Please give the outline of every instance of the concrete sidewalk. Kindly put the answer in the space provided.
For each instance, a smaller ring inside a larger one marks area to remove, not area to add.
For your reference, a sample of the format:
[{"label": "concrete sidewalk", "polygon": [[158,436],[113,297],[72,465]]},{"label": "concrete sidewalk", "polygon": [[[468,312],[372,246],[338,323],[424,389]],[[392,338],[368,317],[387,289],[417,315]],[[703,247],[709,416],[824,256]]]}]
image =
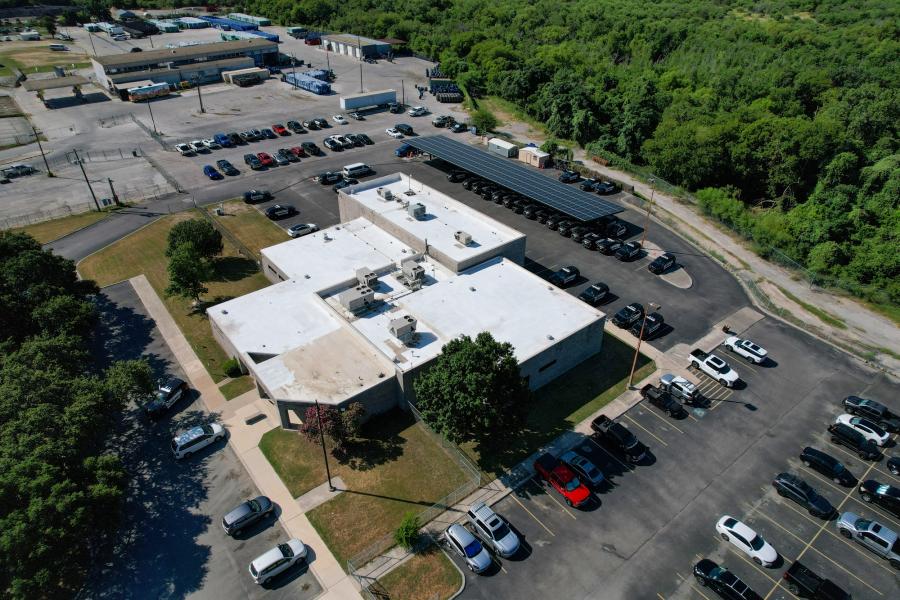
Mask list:
[{"label": "concrete sidewalk", "polygon": [[233,400],[234,406],[225,399],[145,276],[131,278],[130,282],[187,376],[193,388],[197,390],[208,412],[218,414],[229,433],[228,442],[233,448],[260,492],[273,500],[279,510],[279,519],[289,535],[301,539],[310,549],[310,569],[324,590],[319,597],[324,600],[356,600],[361,598],[353,579],[346,574],[301,510],[300,506],[287,489],[259,448],[259,441],[266,432],[278,426],[278,416],[273,406],[252,391]]}]

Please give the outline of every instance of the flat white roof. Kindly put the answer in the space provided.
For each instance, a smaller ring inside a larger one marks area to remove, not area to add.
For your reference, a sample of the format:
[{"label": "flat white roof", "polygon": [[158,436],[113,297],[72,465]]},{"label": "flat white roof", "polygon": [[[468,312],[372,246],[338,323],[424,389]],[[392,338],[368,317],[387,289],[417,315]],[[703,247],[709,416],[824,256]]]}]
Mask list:
[{"label": "flat white roof", "polygon": [[[397,174],[363,182],[345,189],[344,193],[374,212],[379,214],[392,224],[458,262],[483,254],[524,236],[525,235],[406,175]],[[426,207],[426,217],[419,220],[412,218],[403,204],[407,201],[411,204],[420,203]],[[472,235],[472,243],[467,246],[462,245],[454,237],[458,230]],[[387,202],[378,193],[378,188],[388,188],[396,199]]]}]

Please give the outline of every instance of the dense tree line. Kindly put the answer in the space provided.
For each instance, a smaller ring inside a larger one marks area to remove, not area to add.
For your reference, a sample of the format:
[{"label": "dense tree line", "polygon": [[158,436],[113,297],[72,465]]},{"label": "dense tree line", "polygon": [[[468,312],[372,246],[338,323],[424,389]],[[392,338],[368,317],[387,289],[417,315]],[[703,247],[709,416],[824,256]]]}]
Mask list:
[{"label": "dense tree line", "polygon": [[118,458],[106,446],[124,403],[150,392],[153,379],[146,361],[118,362],[101,372],[88,352],[88,342],[98,321],[90,296],[98,291],[92,282],[77,280],[73,263],[47,252],[30,236],[0,232],[0,365],[0,595],[7,598],[47,598],[73,596],[106,535],[114,530],[126,478]]},{"label": "dense tree line", "polygon": [[757,243],[777,243],[788,256],[828,276],[889,291],[892,301],[900,302],[900,271],[895,256],[900,228],[897,160],[900,101],[900,5],[894,0],[778,0],[620,2],[616,0],[495,0],[409,0],[245,0],[240,8],[288,24],[298,24],[377,37],[390,36],[408,40],[412,51],[433,57],[473,94],[496,95],[516,103],[561,139],[570,139],[607,158],[646,165],[664,179],[692,190],[711,188],[704,206],[715,204],[709,198],[728,198],[729,211],[739,207]]}]

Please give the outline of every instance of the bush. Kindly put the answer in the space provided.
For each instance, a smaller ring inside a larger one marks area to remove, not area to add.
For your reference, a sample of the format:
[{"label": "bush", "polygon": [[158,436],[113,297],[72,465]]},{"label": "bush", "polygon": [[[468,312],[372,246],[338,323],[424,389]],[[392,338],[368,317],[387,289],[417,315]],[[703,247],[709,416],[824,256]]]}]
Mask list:
[{"label": "bush", "polygon": [[417,516],[411,513],[407,513],[404,517],[400,525],[394,534],[394,539],[395,543],[408,550],[412,550],[419,538],[419,530],[421,525]]},{"label": "bush", "polygon": [[239,377],[243,375],[239,362],[235,358],[231,358],[223,363],[223,370],[226,376],[231,378],[235,378]]}]

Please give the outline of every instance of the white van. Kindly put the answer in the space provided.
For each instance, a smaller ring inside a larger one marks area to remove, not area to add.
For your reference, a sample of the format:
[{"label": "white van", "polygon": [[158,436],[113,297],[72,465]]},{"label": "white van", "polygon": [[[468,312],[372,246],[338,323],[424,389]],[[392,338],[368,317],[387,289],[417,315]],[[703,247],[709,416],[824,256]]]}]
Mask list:
[{"label": "white van", "polygon": [[195,452],[225,437],[226,433],[223,427],[218,423],[214,423],[195,427],[176,436],[172,441],[171,445],[173,453],[176,459],[180,459],[191,455]]},{"label": "white van", "polygon": [[301,540],[294,538],[273,548],[255,559],[250,563],[249,570],[251,576],[256,584],[265,584],[273,578],[297,563],[306,559],[307,553],[307,548]]},{"label": "white van", "polygon": [[373,172],[370,166],[364,163],[354,163],[354,164],[343,166],[342,175],[346,178],[353,178],[367,175]]}]

